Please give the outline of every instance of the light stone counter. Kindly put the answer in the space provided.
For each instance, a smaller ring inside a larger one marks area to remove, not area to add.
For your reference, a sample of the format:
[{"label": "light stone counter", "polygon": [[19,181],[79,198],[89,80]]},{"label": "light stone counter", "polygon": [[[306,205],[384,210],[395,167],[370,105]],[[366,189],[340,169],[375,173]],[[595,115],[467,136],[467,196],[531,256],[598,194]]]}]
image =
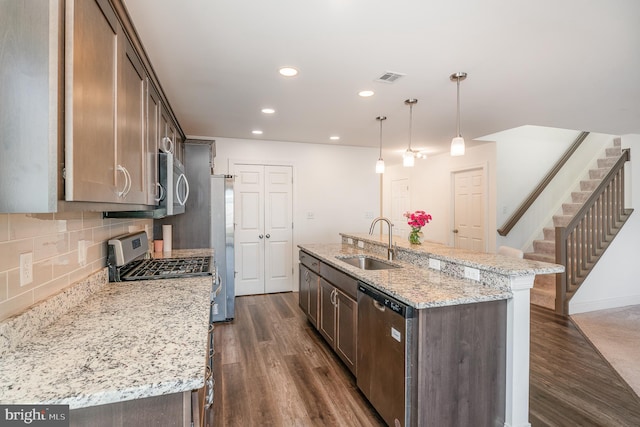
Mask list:
[{"label": "light stone counter", "polygon": [[[508,276],[520,276],[559,273],[564,271],[564,266],[533,260],[511,258],[502,255],[464,250],[455,248],[438,243],[426,242],[420,245],[411,245],[406,239],[394,238],[394,245],[397,245],[400,257],[411,258],[427,257],[460,265]],[[380,236],[377,232],[372,235],[357,233],[340,233],[344,239],[351,239],[355,242],[360,241],[377,245],[388,246],[388,235]]]},{"label": "light stone counter", "polygon": [[[0,365],[0,402],[28,404],[69,404],[71,409],[192,390],[203,387],[207,333],[209,321],[209,301],[212,282],[210,277],[171,279],[98,284],[77,306],[63,308],[66,312],[50,325],[44,325],[35,333],[27,333],[27,323],[56,309],[47,301],[7,323],[8,327],[0,328],[0,338],[7,344]],[[164,257],[204,256],[211,255],[211,250],[198,251],[174,251]],[[69,297],[63,293],[52,298],[62,308]],[[106,270],[97,275],[106,282]]]},{"label": "light stone counter", "polygon": [[381,270],[363,270],[341,261],[340,258],[361,255],[368,255],[384,260],[385,258],[377,253],[342,244],[310,244],[308,245],[299,245],[300,249],[318,258],[322,261],[356,278],[417,309],[482,302],[507,299],[511,297],[511,293],[508,289],[491,286],[473,280],[453,277],[436,270],[429,269],[400,260],[391,262],[402,267],[393,269]]}]

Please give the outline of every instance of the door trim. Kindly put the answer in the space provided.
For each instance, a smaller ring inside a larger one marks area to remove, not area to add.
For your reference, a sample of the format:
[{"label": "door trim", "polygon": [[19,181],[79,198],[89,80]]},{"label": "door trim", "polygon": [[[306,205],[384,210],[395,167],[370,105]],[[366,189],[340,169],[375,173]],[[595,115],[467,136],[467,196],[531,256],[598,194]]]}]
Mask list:
[{"label": "door trim", "polygon": [[455,173],[465,172],[473,170],[481,170],[483,176],[484,198],[483,202],[484,220],[484,234],[483,238],[484,244],[484,251],[487,252],[488,248],[489,216],[489,201],[488,162],[484,162],[479,164],[470,165],[450,170],[450,216],[449,223],[450,225],[448,235],[449,233],[449,246],[455,247],[455,237],[452,230],[455,225]]}]

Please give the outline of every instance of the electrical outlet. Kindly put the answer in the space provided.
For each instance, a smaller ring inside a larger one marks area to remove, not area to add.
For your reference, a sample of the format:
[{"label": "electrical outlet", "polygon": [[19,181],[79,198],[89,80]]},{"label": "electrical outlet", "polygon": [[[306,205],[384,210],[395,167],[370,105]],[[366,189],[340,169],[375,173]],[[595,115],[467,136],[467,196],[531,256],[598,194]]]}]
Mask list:
[{"label": "electrical outlet", "polygon": [[372,211],[366,211],[365,214],[365,219],[373,219],[373,217],[374,215]]},{"label": "electrical outlet", "polygon": [[481,280],[480,279],[480,274],[479,269],[467,267],[465,267],[464,270],[464,274],[465,278],[471,279],[477,281]]},{"label": "electrical outlet", "polygon": [[353,239],[351,238],[347,238],[347,244],[352,245],[353,245]]},{"label": "electrical outlet", "polygon": [[33,253],[29,252],[20,254],[20,286],[24,286],[29,284],[33,282]]},{"label": "electrical outlet", "polygon": [[307,211],[307,219],[314,219],[315,217],[315,216],[314,212],[309,211],[308,213]]},{"label": "electrical outlet", "polygon": [[436,259],[430,258],[429,259],[429,268],[437,270],[441,270],[441,261]]},{"label": "electrical outlet", "polygon": [[364,242],[362,241],[358,241],[357,244],[358,247],[362,249],[364,248]]},{"label": "electrical outlet", "polygon": [[79,240],[78,242],[78,246],[77,250],[78,254],[78,263],[82,266],[86,265],[87,259],[87,252],[89,244],[89,241],[85,240]]}]

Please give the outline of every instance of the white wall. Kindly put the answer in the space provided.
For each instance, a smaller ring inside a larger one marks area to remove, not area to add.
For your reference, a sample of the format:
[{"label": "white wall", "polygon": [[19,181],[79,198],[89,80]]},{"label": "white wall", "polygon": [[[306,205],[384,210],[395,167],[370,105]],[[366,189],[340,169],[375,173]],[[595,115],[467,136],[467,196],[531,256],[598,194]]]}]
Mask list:
[{"label": "white wall", "polygon": [[[292,165],[294,173],[293,195],[294,221],[294,258],[297,259],[297,245],[305,243],[340,243],[339,232],[367,232],[372,219],[379,214],[379,177],[375,172],[375,163],[378,157],[378,150],[374,148],[353,147],[333,145],[222,138],[215,138],[216,144],[215,173],[220,174],[228,173],[230,162],[239,162]],[[296,272],[295,286],[297,290],[297,270]]]},{"label": "white wall", "polygon": [[[497,158],[497,226],[502,227],[504,223],[519,207],[573,142],[580,132],[570,130],[529,126],[518,128],[492,135],[496,142]],[[507,236],[497,236],[497,244],[515,247],[527,252],[532,250],[532,240],[541,238],[543,227],[551,225],[552,216],[557,213],[563,202],[570,200],[570,194],[586,176],[588,169],[595,167],[596,159],[604,155],[604,149],[612,144],[614,136],[610,135],[591,133],[558,174]]]},{"label": "white wall", "polygon": [[625,165],[625,170],[629,170],[630,178],[627,185],[628,190],[626,204],[636,209],[626,223],[585,281],[569,303],[569,313],[573,314],[590,311],[640,304],[640,285],[639,274],[634,265],[640,253],[640,212],[638,208],[640,201],[640,169],[632,167],[634,152],[640,152],[640,134],[622,136],[622,148],[631,148],[631,161]]},{"label": "white wall", "polygon": [[489,252],[495,252],[496,204],[495,191],[496,152],[494,143],[487,143],[472,148],[468,147],[464,156],[458,157],[452,157],[447,153],[429,157],[425,160],[417,159],[414,168],[406,168],[401,165],[388,166],[384,178],[383,200],[385,216],[391,216],[391,180],[407,177],[409,179],[410,193],[410,211],[423,210],[432,215],[434,219],[422,229],[426,240],[452,245],[453,241],[452,226],[453,216],[451,200],[452,188],[451,182],[452,172],[479,167],[486,167],[487,177],[486,189],[487,219],[487,247]]}]

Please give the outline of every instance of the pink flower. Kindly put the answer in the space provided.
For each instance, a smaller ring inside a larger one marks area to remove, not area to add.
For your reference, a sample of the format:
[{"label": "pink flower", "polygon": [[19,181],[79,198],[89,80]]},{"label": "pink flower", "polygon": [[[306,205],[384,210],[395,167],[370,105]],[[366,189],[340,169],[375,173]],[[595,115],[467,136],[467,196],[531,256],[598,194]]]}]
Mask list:
[{"label": "pink flower", "polygon": [[419,229],[424,226],[432,220],[432,216],[429,214],[422,210],[418,210],[413,213],[406,212],[402,215],[408,219],[407,223],[410,227]]}]

